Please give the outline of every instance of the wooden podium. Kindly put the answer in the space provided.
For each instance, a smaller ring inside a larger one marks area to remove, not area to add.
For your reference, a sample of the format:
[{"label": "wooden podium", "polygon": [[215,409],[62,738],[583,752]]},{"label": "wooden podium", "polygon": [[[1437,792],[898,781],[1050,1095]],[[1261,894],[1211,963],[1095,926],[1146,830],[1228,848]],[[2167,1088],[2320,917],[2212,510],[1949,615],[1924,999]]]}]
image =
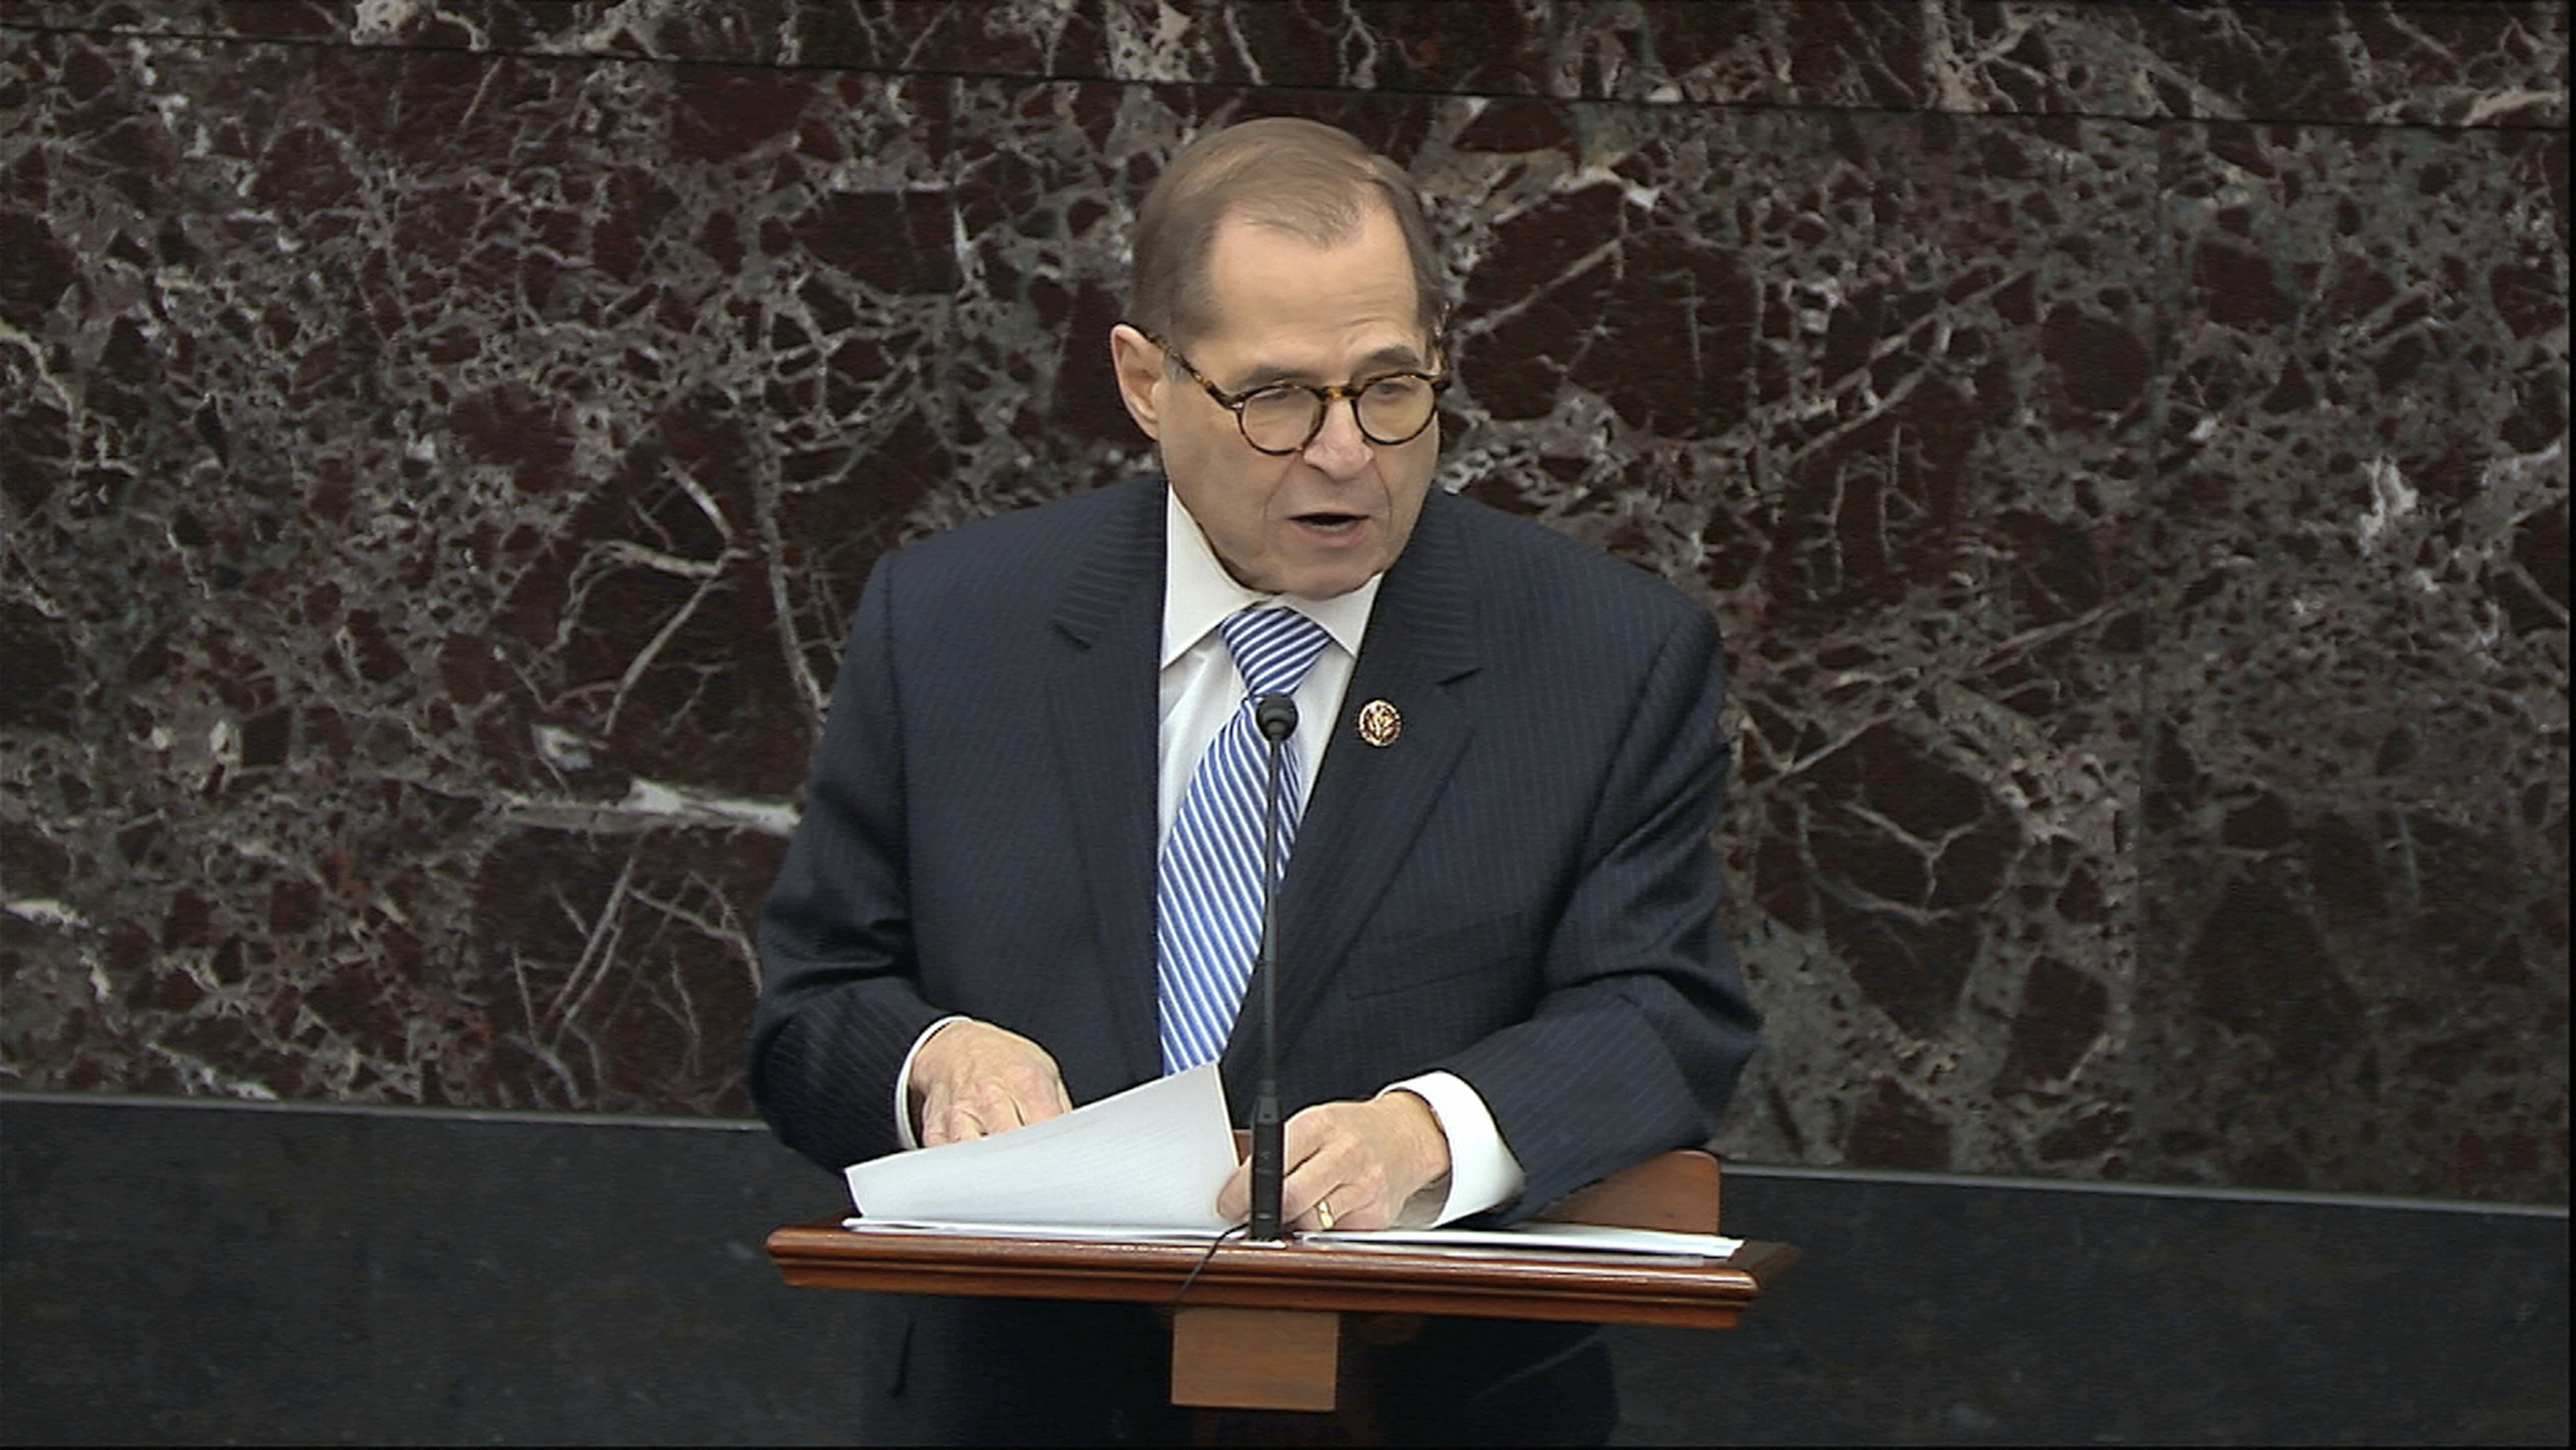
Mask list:
[{"label": "wooden podium", "polygon": [[[1798,1255],[1790,1244],[1749,1242],[1726,1261],[1593,1254],[1497,1252],[1473,1257],[1296,1240],[1279,1245],[1228,1241],[1211,1253],[1204,1244],[853,1232],[836,1218],[775,1230],[766,1244],[785,1281],[796,1286],[972,1296],[1129,1301],[1169,1307],[1172,1332],[1172,1402],[1205,1409],[1338,1411],[1364,1427],[1372,1388],[1352,1372],[1359,1345],[1402,1343],[1431,1315],[1727,1328]],[[1718,1232],[1720,1181],[1717,1161],[1705,1152],[1681,1149],[1618,1173],[1539,1214],[1542,1219],[1707,1233]]]}]

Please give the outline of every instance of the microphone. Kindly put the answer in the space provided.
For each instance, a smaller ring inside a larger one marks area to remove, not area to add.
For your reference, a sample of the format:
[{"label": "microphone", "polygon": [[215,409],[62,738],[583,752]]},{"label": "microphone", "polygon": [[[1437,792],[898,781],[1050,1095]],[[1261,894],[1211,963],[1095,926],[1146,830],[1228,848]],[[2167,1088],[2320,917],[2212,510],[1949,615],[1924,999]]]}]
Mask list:
[{"label": "microphone", "polygon": [[1258,1078],[1251,1118],[1251,1214],[1246,1238],[1279,1243],[1287,1237],[1282,1220],[1284,1153],[1277,1075],[1275,919],[1278,806],[1285,744],[1297,727],[1298,711],[1290,696],[1275,693],[1259,697],[1254,706],[1255,724],[1268,744],[1267,785],[1264,798],[1260,926],[1254,972],[1261,982],[1261,1047]]}]

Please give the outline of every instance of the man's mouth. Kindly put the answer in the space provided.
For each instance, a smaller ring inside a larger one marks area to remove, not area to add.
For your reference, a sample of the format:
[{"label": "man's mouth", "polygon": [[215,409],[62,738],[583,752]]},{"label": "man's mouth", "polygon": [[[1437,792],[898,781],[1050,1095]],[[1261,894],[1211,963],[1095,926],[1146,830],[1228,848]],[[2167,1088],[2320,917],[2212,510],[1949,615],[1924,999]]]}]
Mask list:
[{"label": "man's mouth", "polygon": [[1319,511],[1292,516],[1294,521],[1305,527],[1324,532],[1343,532],[1357,527],[1366,521],[1366,515],[1353,513],[1326,511]]}]

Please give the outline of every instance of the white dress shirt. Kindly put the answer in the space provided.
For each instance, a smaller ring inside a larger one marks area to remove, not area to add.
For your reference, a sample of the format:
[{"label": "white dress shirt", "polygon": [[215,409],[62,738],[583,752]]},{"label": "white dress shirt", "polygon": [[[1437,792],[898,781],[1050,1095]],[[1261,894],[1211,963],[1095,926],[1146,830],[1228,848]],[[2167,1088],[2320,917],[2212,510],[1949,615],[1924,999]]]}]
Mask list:
[{"label": "white dress shirt", "polygon": [[[1325,750],[1342,719],[1342,706],[1383,575],[1342,596],[1319,600],[1250,591],[1228,574],[1175,492],[1167,491],[1166,581],[1159,680],[1158,841],[1168,833],[1197,762],[1243,700],[1244,683],[1216,625],[1243,608],[1275,601],[1304,613],[1332,639],[1294,694],[1300,717],[1295,738],[1301,800],[1309,797]],[[1491,1207],[1517,1194],[1525,1178],[1521,1166],[1503,1142],[1480,1095],[1462,1079],[1446,1072],[1432,1072],[1391,1084],[1382,1091],[1410,1090],[1430,1106],[1448,1142],[1452,1171],[1407,1205],[1405,1221],[1443,1223]],[[917,1146],[907,1105],[911,1057],[950,1017],[932,1025],[915,1043],[897,1078],[895,1112],[903,1145]]]}]

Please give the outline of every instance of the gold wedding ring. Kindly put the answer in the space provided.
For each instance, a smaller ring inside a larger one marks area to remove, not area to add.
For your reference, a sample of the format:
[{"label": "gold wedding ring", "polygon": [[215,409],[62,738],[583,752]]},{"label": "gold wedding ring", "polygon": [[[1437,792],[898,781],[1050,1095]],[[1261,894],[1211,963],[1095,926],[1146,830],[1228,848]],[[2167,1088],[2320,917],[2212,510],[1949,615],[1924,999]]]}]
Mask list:
[{"label": "gold wedding ring", "polygon": [[1332,1231],[1334,1227],[1334,1217],[1327,1200],[1320,1198],[1314,1208],[1322,1231]]}]

